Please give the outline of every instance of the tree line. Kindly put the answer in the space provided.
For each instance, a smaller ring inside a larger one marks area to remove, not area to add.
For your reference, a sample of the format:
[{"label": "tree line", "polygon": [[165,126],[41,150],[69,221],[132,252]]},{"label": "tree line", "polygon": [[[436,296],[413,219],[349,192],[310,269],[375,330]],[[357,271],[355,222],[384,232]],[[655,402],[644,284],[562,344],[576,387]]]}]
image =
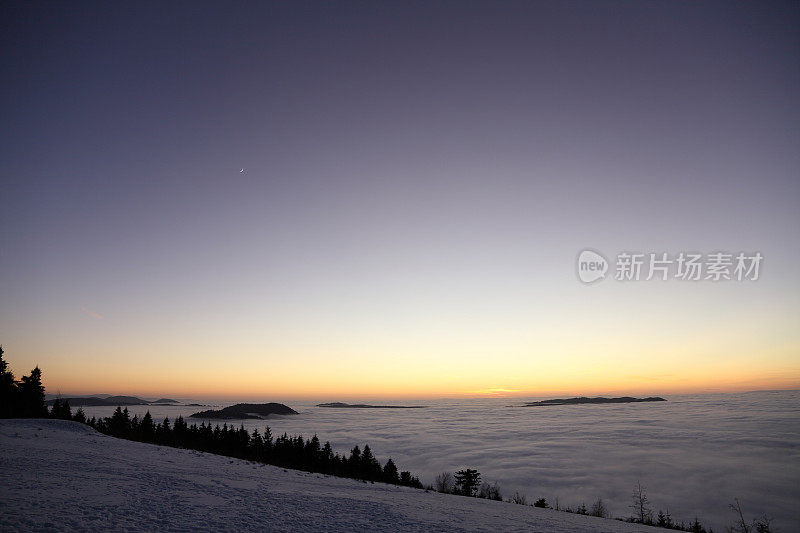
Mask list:
[{"label": "tree line", "polygon": [[390,457],[382,466],[368,445],[352,448],[349,455],[335,454],[329,442],[322,445],[317,435],[307,440],[302,436],[289,436],[285,433],[275,439],[269,427],[260,432],[256,428],[249,434],[242,424],[238,429],[225,423],[222,427],[204,423],[188,425],[180,415],[172,425],[168,418],[156,424],[149,411],[140,419],[137,415],[130,416],[127,408],[117,407],[111,417],[88,419],[80,407],[73,416],[69,401],[55,400],[49,412],[45,403],[45,390],[41,380],[41,371],[37,366],[30,374],[17,382],[3,357],[3,349],[0,345],[0,418],[51,418],[71,420],[89,425],[100,432],[117,438],[200,451],[288,468],[372,482],[381,482],[418,488],[424,488],[418,477],[407,471],[400,471]]},{"label": "tree line", "polygon": [[374,482],[381,482],[418,488],[424,488],[419,479],[408,471],[399,471],[391,457],[382,466],[368,445],[353,447],[348,456],[334,452],[329,442],[322,443],[316,434],[308,440],[300,435],[291,437],[285,433],[275,438],[267,425],[262,432],[256,429],[249,433],[242,424],[237,428],[226,423],[221,426],[203,422],[199,426],[195,423],[188,425],[181,415],[172,424],[168,417],[159,423],[155,423],[149,411],[140,419],[138,415],[130,416],[127,408],[117,407],[112,417],[86,420],[87,424],[107,435],[136,441],[200,451],[298,470]]}]

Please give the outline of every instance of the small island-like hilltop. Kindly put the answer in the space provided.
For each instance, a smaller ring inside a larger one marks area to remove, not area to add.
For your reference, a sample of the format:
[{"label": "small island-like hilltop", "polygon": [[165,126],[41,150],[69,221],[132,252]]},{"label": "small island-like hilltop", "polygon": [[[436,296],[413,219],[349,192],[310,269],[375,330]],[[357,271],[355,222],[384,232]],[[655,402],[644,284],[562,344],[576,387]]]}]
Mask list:
[{"label": "small island-like hilltop", "polygon": [[528,407],[531,406],[546,406],[567,405],[590,404],[626,403],[653,402],[667,401],[663,398],[659,397],[635,398],[626,396],[613,398],[597,397],[592,398],[586,397],[580,397],[565,399],[553,399],[526,403],[522,406]]},{"label": "small island-like hilltop", "polygon": [[411,406],[389,405],[381,405],[359,404],[350,404],[339,402],[333,402],[329,403],[316,404],[317,407],[330,408],[364,408],[387,409],[408,409],[423,408],[427,406]]},{"label": "small island-like hilltop", "polygon": [[233,419],[262,419],[272,415],[293,415],[298,414],[295,410],[283,404],[271,402],[270,403],[258,404],[240,403],[217,410],[208,410],[195,413],[189,416],[193,418],[216,419],[228,420]]}]

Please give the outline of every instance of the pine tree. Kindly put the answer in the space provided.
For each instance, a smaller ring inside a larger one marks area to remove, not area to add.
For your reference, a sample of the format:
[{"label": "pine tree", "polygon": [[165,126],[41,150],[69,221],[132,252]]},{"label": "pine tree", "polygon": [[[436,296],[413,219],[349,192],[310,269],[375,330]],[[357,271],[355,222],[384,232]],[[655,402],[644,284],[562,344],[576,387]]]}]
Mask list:
[{"label": "pine tree", "polygon": [[[166,416],[162,423],[156,427],[155,438],[155,442],[159,444],[163,444],[170,445],[171,441],[171,431],[169,418]],[[231,452],[229,455],[233,455]]]},{"label": "pine tree", "polygon": [[175,443],[179,446],[188,438],[188,426],[186,422],[180,414],[175,421],[173,427],[173,438]]},{"label": "pine tree", "polygon": [[334,470],[334,454],[331,446],[329,441],[326,442],[321,451],[321,471],[324,473],[332,473]]},{"label": "pine tree", "polygon": [[478,471],[473,469],[464,469],[455,473],[455,487],[456,493],[467,496],[473,496],[475,495],[480,484],[481,477]]},{"label": "pine tree", "polygon": [[361,478],[372,481],[380,479],[382,471],[379,463],[372,453],[369,446],[365,444],[361,459]]},{"label": "pine tree", "polygon": [[393,460],[390,457],[383,468],[382,474],[383,474],[382,480],[387,483],[398,484],[399,478],[398,470]]},{"label": "pine tree", "polygon": [[120,438],[127,438],[129,435],[129,421],[127,407],[124,412],[121,407],[118,405],[112,416],[108,421],[108,428],[111,435]]},{"label": "pine tree", "polygon": [[42,372],[37,365],[31,372],[30,376],[23,376],[19,385],[21,408],[21,416],[32,418],[43,418],[48,416],[48,412],[45,404],[45,389],[41,381]]},{"label": "pine tree", "polygon": [[67,420],[72,420],[72,416],[71,407],[69,403],[69,399],[65,400],[62,406],[61,414],[62,414],[61,418]]},{"label": "pine tree", "polygon": [[256,427],[253,431],[249,441],[250,459],[257,461],[261,461],[263,453],[264,444],[260,433]]},{"label": "pine tree", "polygon": [[80,406],[73,417],[73,420],[80,423],[86,424],[87,420],[84,412]]},{"label": "pine tree", "polygon": [[8,368],[8,364],[3,358],[4,351],[0,344],[0,418],[9,418],[17,415],[17,397],[18,389],[13,374]]},{"label": "pine tree", "polygon": [[360,448],[356,445],[351,451],[350,457],[347,460],[346,466],[348,471],[347,474],[348,477],[358,477],[360,473],[361,461],[361,453]]},{"label": "pine tree", "polygon": [[318,436],[315,434],[306,444],[305,454],[306,466],[308,468],[312,471],[316,471],[318,470],[321,457],[321,445]]},{"label": "pine tree", "polygon": [[144,416],[140,425],[140,435],[142,441],[150,443],[154,442],[155,436],[155,426],[151,415],[149,409]]},{"label": "pine tree", "polygon": [[53,402],[50,412],[50,418],[57,419],[62,418],[61,403],[59,398],[56,398]]}]

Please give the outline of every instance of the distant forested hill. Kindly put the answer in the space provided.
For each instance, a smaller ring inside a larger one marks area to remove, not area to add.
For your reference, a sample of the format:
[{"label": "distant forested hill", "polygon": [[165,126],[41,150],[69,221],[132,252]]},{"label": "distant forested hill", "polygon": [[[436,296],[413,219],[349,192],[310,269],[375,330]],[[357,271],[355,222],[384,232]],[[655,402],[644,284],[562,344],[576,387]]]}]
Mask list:
[{"label": "distant forested hill", "polygon": [[296,411],[283,404],[271,402],[272,403],[254,404],[242,403],[216,410],[207,410],[189,415],[194,418],[219,419],[258,419],[263,418],[272,414],[283,415],[289,415],[298,414]]}]

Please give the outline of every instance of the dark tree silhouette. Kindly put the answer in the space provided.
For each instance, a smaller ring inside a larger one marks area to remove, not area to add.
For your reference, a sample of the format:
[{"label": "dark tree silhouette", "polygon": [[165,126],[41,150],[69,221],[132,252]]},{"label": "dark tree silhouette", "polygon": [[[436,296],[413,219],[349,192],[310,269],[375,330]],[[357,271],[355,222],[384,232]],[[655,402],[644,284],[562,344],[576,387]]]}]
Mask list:
[{"label": "dark tree silhouette", "polygon": [[99,431],[113,436],[157,444],[196,450],[312,472],[319,472],[332,475],[411,486],[417,488],[423,487],[418,478],[407,471],[398,474],[398,469],[393,460],[388,459],[383,469],[367,444],[362,450],[358,445],[352,449],[349,457],[334,453],[329,442],[322,445],[317,435],[307,440],[300,436],[289,437],[286,433],[274,440],[269,426],[261,433],[257,429],[249,433],[241,424],[239,428],[225,424],[213,426],[205,423],[188,425],[182,417],[178,417],[171,428],[168,418],[158,425],[147,410],[140,423],[137,417],[130,418],[127,408],[117,407],[112,416],[87,422]]},{"label": "dark tree silhouette", "polygon": [[71,407],[67,398],[63,403],[62,408],[62,417],[60,418],[67,420],[72,420],[73,418],[71,410]]},{"label": "dark tree silhouette", "polygon": [[399,475],[398,470],[393,460],[389,458],[383,468],[382,475],[383,473],[383,481],[387,483],[395,484],[399,484]]},{"label": "dark tree silhouette", "polygon": [[467,496],[475,496],[479,486],[480,486],[481,477],[478,471],[473,469],[464,469],[456,472],[455,475],[455,491],[459,494]]},{"label": "dark tree silhouette", "polygon": [[58,419],[71,420],[73,419],[68,399],[62,403],[60,399],[56,398],[53,403],[50,410],[49,416],[54,419]]},{"label": "dark tree silhouette", "polygon": [[84,412],[80,406],[73,417],[73,420],[80,423],[84,424],[88,423]]},{"label": "dark tree silhouette", "polygon": [[139,426],[139,437],[141,441],[146,442],[152,443],[155,439],[155,425],[148,409]]},{"label": "dark tree silhouette", "polygon": [[61,418],[61,403],[59,398],[56,398],[53,403],[50,410],[50,418]]},{"label": "dark tree silhouette", "polygon": [[0,345],[0,418],[9,418],[15,416],[17,409],[18,395],[18,391],[14,376],[8,367],[8,363],[3,358],[4,350]]},{"label": "dark tree silhouette", "polygon": [[47,417],[49,414],[45,405],[45,390],[41,380],[42,373],[37,365],[31,372],[30,376],[23,376],[19,384],[20,400],[22,407],[20,416],[24,417],[37,418]]},{"label": "dark tree silhouette", "polygon": [[372,481],[380,480],[382,475],[382,470],[380,464],[372,453],[369,446],[365,445],[361,458],[361,478]]}]

